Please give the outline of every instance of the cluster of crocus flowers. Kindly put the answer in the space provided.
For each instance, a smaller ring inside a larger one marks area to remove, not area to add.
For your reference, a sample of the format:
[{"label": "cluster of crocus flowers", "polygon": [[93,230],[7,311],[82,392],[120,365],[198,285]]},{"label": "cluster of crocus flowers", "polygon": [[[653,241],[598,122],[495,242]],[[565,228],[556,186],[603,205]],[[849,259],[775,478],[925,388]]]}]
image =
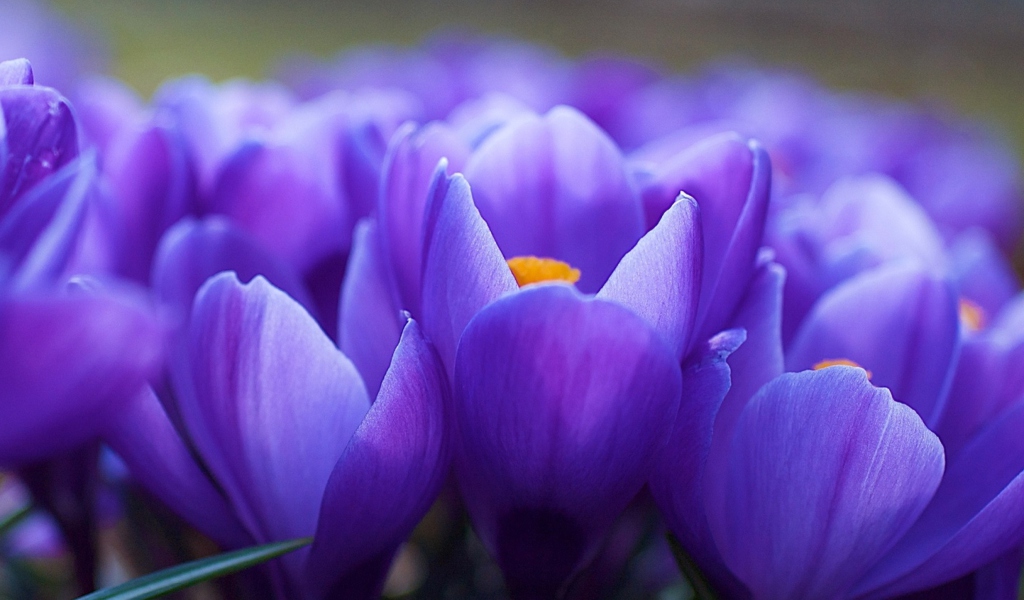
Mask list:
[{"label": "cluster of crocus flowers", "polygon": [[436,501],[462,509],[514,598],[576,596],[626,510],[656,514],[718,596],[733,598],[837,598],[1015,594],[1024,542],[1021,350],[1024,332],[1017,282],[1004,255],[1021,235],[1021,199],[1013,161],[988,137],[904,106],[833,95],[793,76],[723,68],[686,80],[622,59],[568,60],[535,47],[508,42],[443,40],[415,50],[370,50],[346,55],[330,65],[289,69],[289,84],[213,83],[194,77],[167,83],[147,105],[113,80],[95,80],[80,89],[78,116],[55,90],[37,87],[26,61],[0,63],[0,463],[15,469],[101,440],[121,457],[135,481],[224,549],[312,535],[312,545],[269,564],[266,589],[281,598],[378,597],[396,552]]}]

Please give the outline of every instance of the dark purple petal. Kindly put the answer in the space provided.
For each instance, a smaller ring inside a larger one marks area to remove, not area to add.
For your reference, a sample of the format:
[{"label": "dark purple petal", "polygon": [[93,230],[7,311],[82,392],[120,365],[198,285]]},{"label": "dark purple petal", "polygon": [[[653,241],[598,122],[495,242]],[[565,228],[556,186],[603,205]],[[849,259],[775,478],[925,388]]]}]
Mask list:
[{"label": "dark purple petal", "polygon": [[338,146],[334,136],[341,118],[335,111],[309,111],[292,115],[288,123],[282,124],[263,140],[250,139],[225,160],[214,190],[211,211],[227,215],[274,253],[280,255],[302,272],[329,255],[348,250],[354,218],[341,196],[341,188],[336,171]]},{"label": "dark purple petal", "polygon": [[650,490],[663,518],[707,576],[716,581],[725,576],[705,517],[703,490],[703,478],[706,463],[711,446],[716,417],[722,402],[730,388],[730,368],[725,360],[743,344],[746,336],[743,330],[728,330],[711,339],[684,365],[682,375],[682,399],[669,442],[659,453],[649,481]]},{"label": "dark purple petal", "polygon": [[833,367],[818,371],[782,375],[764,387],[748,404],[736,425],[723,472],[709,472],[707,500],[708,519],[721,555],[734,574],[747,585],[755,598],[843,598],[864,573],[911,526],[935,492],[943,473],[943,447],[912,409],[894,401],[886,389],[873,387],[859,368]]},{"label": "dark purple petal", "polygon": [[400,310],[394,304],[394,297],[391,291],[387,267],[384,263],[377,222],[364,220],[357,225],[353,247],[341,292],[338,320],[339,324],[338,339],[339,347],[346,356],[350,358],[362,377],[370,397],[376,397],[402,333]]},{"label": "dark purple petal", "polygon": [[964,340],[947,402],[941,418],[934,429],[941,438],[948,457],[953,457],[986,425],[1020,399],[1024,393],[1024,374],[1020,367],[1024,358],[1024,339],[1011,337],[1004,331],[993,331],[988,335]]},{"label": "dark purple petal", "polygon": [[240,280],[248,281],[259,274],[304,306],[311,307],[311,301],[298,275],[292,267],[268,252],[258,243],[223,217],[212,216],[201,220],[187,218],[174,225],[163,237],[154,260],[151,284],[157,297],[179,310],[180,314],[188,315],[196,293],[207,279],[224,271],[234,271]]},{"label": "dark purple petal", "polygon": [[447,166],[457,171],[461,169],[469,153],[468,147],[443,124],[433,123],[417,130],[411,125],[394,136],[383,166],[380,214],[382,225],[381,233],[384,247],[393,270],[401,307],[417,314],[420,309],[421,280],[424,246],[424,222],[429,196],[439,162],[443,158],[447,160]]},{"label": "dark purple petal", "polygon": [[863,592],[872,591],[893,595],[930,587],[969,573],[1024,542],[1024,515],[1019,509],[1024,497],[1024,443],[1020,437],[1024,421],[1024,404],[1019,404],[990,425],[950,461],[940,487],[926,510],[898,544],[880,561],[857,589]]},{"label": "dark purple petal", "polygon": [[518,289],[516,280],[474,204],[469,186],[461,175],[447,177],[439,169],[432,188],[425,228],[425,241],[423,261],[422,323],[427,336],[436,347],[449,373],[454,369],[456,347],[465,327],[480,309],[502,295]]},{"label": "dark purple petal", "polygon": [[31,66],[28,60],[23,58],[0,62],[0,86],[24,85],[29,86],[33,85],[34,80]]},{"label": "dark purple petal", "polygon": [[127,402],[108,426],[103,439],[125,462],[134,477],[148,490],[191,524],[225,547],[238,547],[251,543],[249,536],[232,512],[226,501],[207,477],[174,427],[151,388],[147,387],[133,401]]},{"label": "dark purple petal", "polygon": [[315,597],[379,597],[388,566],[400,543],[407,538],[433,502],[449,470],[449,426],[446,419],[448,388],[442,366],[414,322],[410,321],[406,327],[376,401],[355,433],[332,473],[325,491],[315,538],[306,567],[308,584]]},{"label": "dark purple petal", "polygon": [[[684,395],[672,440],[650,485],[663,515],[707,576],[721,593],[734,592],[742,588],[724,565],[714,545],[704,512],[703,479],[707,469],[720,470],[727,468],[724,464],[706,463],[710,458],[722,463],[723,451],[712,452],[712,446],[727,445],[731,440],[736,421],[749,400],[764,384],[783,372],[783,360],[780,334],[783,270],[764,256],[749,289],[730,324],[741,329],[724,332],[711,339],[706,355],[693,358],[690,366],[684,369]],[[712,393],[709,388],[716,383],[722,387]]]},{"label": "dark purple petal", "polygon": [[674,354],[640,318],[616,304],[583,297],[570,285],[534,285],[492,303],[471,321],[458,347],[454,384],[457,423],[461,438],[455,455],[460,485],[476,530],[504,570],[512,593],[552,593],[592,556],[611,523],[647,481],[655,452],[665,443],[680,402],[680,370]]},{"label": "dark purple petal", "polygon": [[63,271],[71,259],[87,216],[89,206],[97,194],[97,175],[93,155],[89,154],[67,165],[57,173],[41,182],[21,198],[11,211],[0,220],[0,280],[7,289],[28,289],[53,282]]},{"label": "dark purple petal", "polygon": [[473,188],[474,199],[506,258],[531,255],[564,261],[581,271],[579,289],[589,293],[596,292],[606,280],[620,260],[641,236],[644,230],[640,201],[632,187],[620,152],[607,135],[574,109],[558,107],[541,117],[523,117],[485,139],[466,165],[464,173]]},{"label": "dark purple petal", "polygon": [[6,130],[0,127],[0,143],[6,147],[5,161],[0,167],[0,215],[5,214],[19,197],[32,187],[76,157],[78,153],[78,141],[75,121],[68,101],[53,89],[43,87],[21,86],[13,86],[0,89],[0,109]]},{"label": "dark purple petal", "polygon": [[956,296],[948,282],[937,279],[912,264],[898,263],[866,272],[845,282],[824,295],[804,322],[787,353],[786,366],[789,371],[808,369],[825,360],[851,360],[872,373],[872,383],[890,389],[897,400],[914,408],[928,425],[934,425],[941,415],[952,379],[960,345],[959,316]]},{"label": "dark purple petal", "polygon": [[786,274],[781,266],[771,261],[771,253],[766,251],[759,260],[759,266],[741,302],[729,323],[730,327],[744,329],[747,334],[745,343],[729,356],[728,362],[732,371],[731,386],[715,426],[717,430],[730,430],[736,417],[749,400],[759,389],[784,371],[784,360],[781,333],[783,290]]},{"label": "dark purple petal", "polygon": [[133,279],[144,282],[149,280],[153,258],[160,240],[166,230],[185,215],[196,212],[198,207],[195,175],[184,137],[180,131],[158,124],[148,124],[127,132],[112,143],[104,158],[104,170],[112,187],[121,215],[121,230],[123,249],[121,254],[122,272]]},{"label": "dark purple petal", "polygon": [[[369,407],[369,398],[356,370],[300,305],[260,277],[243,286],[232,274],[222,274],[210,279],[196,295],[187,343],[187,363],[176,364],[175,392],[186,433],[249,532],[259,543],[309,535],[315,531],[317,510],[332,469]],[[301,561],[302,552],[286,561],[296,565]]]},{"label": "dark purple petal", "polygon": [[0,408],[0,463],[6,466],[40,458],[71,448],[98,435],[120,408],[139,391],[148,377],[155,375],[163,360],[164,325],[134,293],[114,291],[76,292],[58,296],[26,295],[0,297],[0,388],[3,392]]},{"label": "dark purple petal", "polygon": [[678,194],[683,192],[695,198],[701,209],[704,246],[704,262],[697,339],[704,339],[723,328],[742,296],[756,265],[755,259],[762,242],[770,188],[771,165],[766,152],[759,145],[732,134],[722,134],[703,141],[658,165],[651,181],[645,187],[643,195],[648,224],[655,222]]},{"label": "dark purple petal", "polygon": [[682,197],[667,211],[657,225],[640,240],[622,259],[598,294],[598,298],[618,302],[643,318],[657,331],[681,359],[689,347],[697,310],[700,288],[703,243],[698,205],[692,198]]}]

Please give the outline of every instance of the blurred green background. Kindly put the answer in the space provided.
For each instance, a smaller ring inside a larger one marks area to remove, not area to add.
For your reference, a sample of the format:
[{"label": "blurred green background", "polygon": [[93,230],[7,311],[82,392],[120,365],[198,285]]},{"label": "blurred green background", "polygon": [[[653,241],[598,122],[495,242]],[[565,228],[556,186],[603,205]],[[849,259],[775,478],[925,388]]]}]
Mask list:
[{"label": "blurred green background", "polygon": [[901,0],[756,2],[752,0],[518,1],[383,0],[376,2],[330,2],[326,0],[216,0],[58,0],[55,4],[75,20],[86,23],[109,41],[114,59],[113,72],[147,95],[166,77],[197,71],[217,79],[267,76],[283,57],[300,52],[327,57],[348,46],[371,42],[414,43],[438,29],[451,27],[520,36],[554,46],[572,56],[598,51],[615,51],[648,58],[682,71],[712,58],[733,57],[809,71],[834,88],[871,90],[928,103],[986,120],[1015,144],[1019,154],[1024,148],[1024,0]]}]

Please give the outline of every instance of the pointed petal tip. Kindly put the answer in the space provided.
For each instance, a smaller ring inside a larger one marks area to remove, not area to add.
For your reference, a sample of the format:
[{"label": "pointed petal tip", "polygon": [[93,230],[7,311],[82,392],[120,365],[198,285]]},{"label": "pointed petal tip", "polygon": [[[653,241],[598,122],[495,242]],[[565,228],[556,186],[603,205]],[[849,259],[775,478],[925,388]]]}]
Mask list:
[{"label": "pointed petal tip", "polygon": [[34,76],[30,61],[24,58],[19,58],[11,60],[0,62],[0,86],[17,85],[33,85],[34,81]]}]

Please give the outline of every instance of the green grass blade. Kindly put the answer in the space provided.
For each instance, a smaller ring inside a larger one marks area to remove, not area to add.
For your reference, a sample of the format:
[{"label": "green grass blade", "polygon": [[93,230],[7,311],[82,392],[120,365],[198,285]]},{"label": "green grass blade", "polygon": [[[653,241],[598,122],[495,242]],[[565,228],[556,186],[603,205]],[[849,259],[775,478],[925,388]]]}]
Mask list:
[{"label": "green grass blade", "polygon": [[2,538],[32,513],[33,508],[31,504],[27,504],[9,514],[0,521],[0,538]]},{"label": "green grass blade", "polygon": [[680,570],[692,588],[696,600],[716,600],[717,596],[697,565],[683,548],[676,536],[671,533],[667,533],[666,536],[673,555]]},{"label": "green grass blade", "polygon": [[293,540],[251,547],[182,564],[138,578],[117,586],[97,591],[82,597],[78,600],[141,600],[155,598],[212,579],[236,572],[288,553],[312,542],[312,538],[301,538]]}]

